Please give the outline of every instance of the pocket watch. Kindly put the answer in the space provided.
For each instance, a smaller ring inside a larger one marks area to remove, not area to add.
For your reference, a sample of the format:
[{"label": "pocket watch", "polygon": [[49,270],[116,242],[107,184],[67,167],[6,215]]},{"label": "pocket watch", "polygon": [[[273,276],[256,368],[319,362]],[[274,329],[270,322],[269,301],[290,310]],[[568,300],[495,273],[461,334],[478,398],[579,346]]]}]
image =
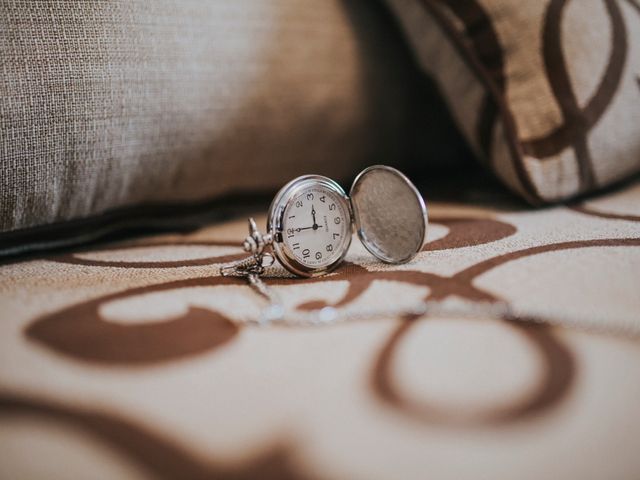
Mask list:
[{"label": "pocket watch", "polygon": [[426,205],[418,190],[406,176],[392,167],[377,165],[364,170],[355,178],[348,196],[337,182],[324,176],[306,175],[298,177],[286,184],[275,196],[269,209],[265,234],[261,233],[254,220],[249,218],[249,234],[244,241],[243,249],[252,255],[220,268],[221,275],[245,277],[252,288],[269,302],[256,319],[237,320],[242,323],[263,325],[310,326],[333,324],[341,321],[399,317],[418,318],[424,315],[458,318],[484,316],[497,319],[514,318],[517,314],[506,301],[468,301],[460,299],[436,300],[424,300],[406,305],[396,305],[393,301],[381,308],[373,307],[339,309],[332,306],[325,306],[317,310],[286,309],[279,297],[262,279],[267,276],[267,268],[277,261],[292,274],[301,277],[313,277],[329,273],[340,265],[348,252],[354,230],[366,249],[381,261],[390,264],[402,264],[411,260],[421,251],[426,239],[428,220]]},{"label": "pocket watch", "polygon": [[428,222],[426,205],[418,190],[406,176],[392,167],[379,165],[367,168],[358,175],[352,185],[348,196],[340,185],[332,179],[318,175],[306,175],[295,178],[284,186],[275,196],[269,209],[265,235],[259,232],[254,221],[250,219],[250,233],[243,245],[245,250],[254,256],[223,268],[223,274],[229,274],[233,268],[237,268],[236,274],[243,274],[242,270],[259,271],[264,265],[264,256],[270,257],[269,264],[276,260],[291,273],[303,277],[319,276],[328,273],[340,265],[349,250],[354,229],[366,249],[381,261],[392,264],[400,264],[410,261],[424,246]]},{"label": "pocket watch", "polygon": [[[364,170],[355,178],[348,196],[337,182],[324,176],[306,175],[298,177],[286,184],[275,196],[269,209],[265,234],[261,233],[253,219],[249,218],[249,233],[242,246],[251,256],[220,268],[221,275],[245,277],[251,287],[269,302],[257,318],[237,319],[240,323],[263,325],[274,324],[293,327],[326,325],[349,320],[369,320],[375,318],[418,318],[425,315],[456,318],[475,318],[479,316],[500,319],[517,317],[510,304],[504,301],[469,301],[461,299],[423,300],[405,305],[389,302],[383,307],[360,307],[338,308],[328,305],[316,310],[287,309],[279,297],[262,279],[268,276],[267,268],[277,261],[291,273],[300,277],[311,277],[327,274],[339,266],[347,254],[354,230],[367,250],[381,261],[390,264],[402,264],[411,260],[421,251],[426,239],[428,220],[426,205],[418,190],[406,176],[392,167],[377,165]],[[528,316],[533,319],[548,321],[544,316]]]},{"label": "pocket watch", "polygon": [[406,263],[415,257],[425,243],[428,221],[426,205],[418,190],[406,176],[392,167],[377,165],[364,170],[355,178],[348,196],[337,182],[322,175],[304,175],[291,180],[276,194],[269,209],[265,234],[260,232],[254,220],[249,218],[249,234],[242,246],[252,256],[221,268],[221,275],[245,276],[258,292],[273,300],[260,278],[265,272],[265,268],[277,261],[292,274],[302,277],[312,277],[327,274],[340,265],[348,252],[354,230],[366,249],[382,262],[393,264]]}]

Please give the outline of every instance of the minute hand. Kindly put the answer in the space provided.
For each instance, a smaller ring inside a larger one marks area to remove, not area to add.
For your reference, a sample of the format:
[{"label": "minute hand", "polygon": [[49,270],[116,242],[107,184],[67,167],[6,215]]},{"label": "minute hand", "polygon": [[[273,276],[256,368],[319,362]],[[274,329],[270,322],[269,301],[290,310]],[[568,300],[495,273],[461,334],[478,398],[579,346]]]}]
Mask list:
[{"label": "minute hand", "polygon": [[312,226],[309,227],[299,228],[294,229],[298,232],[305,230],[311,229],[315,228]]}]

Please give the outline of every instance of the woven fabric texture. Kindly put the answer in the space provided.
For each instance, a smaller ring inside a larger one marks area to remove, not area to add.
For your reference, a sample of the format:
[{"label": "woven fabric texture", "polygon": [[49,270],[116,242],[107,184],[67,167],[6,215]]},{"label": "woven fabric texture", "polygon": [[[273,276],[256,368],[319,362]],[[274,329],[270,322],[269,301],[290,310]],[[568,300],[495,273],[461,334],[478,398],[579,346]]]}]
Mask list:
[{"label": "woven fabric texture", "polygon": [[[291,278],[280,266],[267,281],[290,311],[306,312],[332,305],[339,313],[409,308],[423,299],[472,305],[473,318],[384,316],[319,327],[246,326],[242,320],[256,319],[267,303],[240,278],[220,277],[218,266],[246,256],[239,245],[248,231],[245,217],[182,234],[157,235],[36,256],[0,265],[0,478],[235,479],[381,480],[574,479],[637,479],[639,470],[640,414],[640,294],[640,183],[570,208],[562,206],[532,211],[508,198],[469,189],[454,202],[431,201],[428,242],[415,259],[401,266],[378,262],[354,236],[347,262],[330,275],[311,279]],[[509,319],[483,317],[481,307],[507,301],[515,314]],[[264,228],[265,216],[255,216]]]},{"label": "woven fabric texture", "polygon": [[378,10],[354,2],[298,0],[247,0],[243,2],[184,0],[37,1],[3,0],[0,4],[0,55],[2,62],[0,90],[0,232],[86,217],[133,205],[179,203],[206,200],[232,192],[252,192],[276,189],[294,175],[313,172],[344,179],[371,162],[392,163],[405,147],[398,139],[408,120],[407,62],[398,52],[405,48],[399,36],[389,35],[389,20]]},{"label": "woven fabric texture", "polygon": [[640,3],[636,0],[552,0],[525,2],[513,0],[470,0],[446,2],[434,0],[386,0],[399,19],[424,71],[435,78],[457,122],[478,157],[510,187],[534,204],[559,201],[599,189],[640,170]]}]

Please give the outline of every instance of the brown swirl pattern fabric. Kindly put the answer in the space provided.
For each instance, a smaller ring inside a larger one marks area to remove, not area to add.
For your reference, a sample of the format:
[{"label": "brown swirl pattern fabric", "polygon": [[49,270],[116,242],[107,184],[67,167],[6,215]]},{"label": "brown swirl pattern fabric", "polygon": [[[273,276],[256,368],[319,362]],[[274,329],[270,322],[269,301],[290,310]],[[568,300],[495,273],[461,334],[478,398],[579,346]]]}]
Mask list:
[{"label": "brown swirl pattern fabric", "polygon": [[310,310],[333,304],[338,309],[410,304],[420,299],[508,302],[516,313],[513,318],[386,318],[314,328],[246,327],[239,320],[257,315],[264,303],[239,279],[219,277],[217,266],[243,256],[237,244],[247,230],[244,217],[184,234],[164,234],[7,262],[0,266],[0,478],[263,478],[286,479],[397,478],[476,479],[480,471],[489,478],[636,478],[640,465],[636,447],[640,438],[640,313],[640,182],[584,203],[535,211],[473,191],[474,204],[431,202],[429,242],[415,260],[398,268],[379,264],[355,240],[346,265],[324,278],[294,280],[280,271],[270,281],[290,309]]},{"label": "brown swirl pattern fabric", "polygon": [[530,2],[507,0],[386,0],[401,21],[423,69],[435,78],[459,125],[478,156],[510,187],[534,204],[562,200],[609,185],[640,170],[640,4],[635,0],[550,0]]}]

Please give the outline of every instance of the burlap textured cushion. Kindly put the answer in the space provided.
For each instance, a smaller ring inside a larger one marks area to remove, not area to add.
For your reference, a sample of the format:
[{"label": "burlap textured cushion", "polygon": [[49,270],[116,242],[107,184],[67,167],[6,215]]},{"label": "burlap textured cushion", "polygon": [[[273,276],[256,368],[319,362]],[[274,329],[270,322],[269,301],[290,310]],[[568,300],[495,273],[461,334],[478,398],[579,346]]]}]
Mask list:
[{"label": "burlap textured cushion", "polygon": [[479,157],[485,160],[504,182],[533,203],[562,200],[612,183],[640,169],[640,5],[637,0],[524,1],[512,0],[387,0],[403,25],[424,70],[435,77],[459,125]]},{"label": "burlap textured cushion", "polygon": [[0,1],[0,55],[2,66],[0,84],[0,233],[56,222],[81,219],[131,206],[177,204],[202,201],[233,192],[254,192],[274,189],[296,174],[315,172],[345,179],[371,161],[393,162],[403,145],[398,139],[408,117],[405,86],[408,64],[401,37],[390,33],[386,11],[356,2],[300,0],[257,0],[231,1],[167,0],[53,1]]}]

